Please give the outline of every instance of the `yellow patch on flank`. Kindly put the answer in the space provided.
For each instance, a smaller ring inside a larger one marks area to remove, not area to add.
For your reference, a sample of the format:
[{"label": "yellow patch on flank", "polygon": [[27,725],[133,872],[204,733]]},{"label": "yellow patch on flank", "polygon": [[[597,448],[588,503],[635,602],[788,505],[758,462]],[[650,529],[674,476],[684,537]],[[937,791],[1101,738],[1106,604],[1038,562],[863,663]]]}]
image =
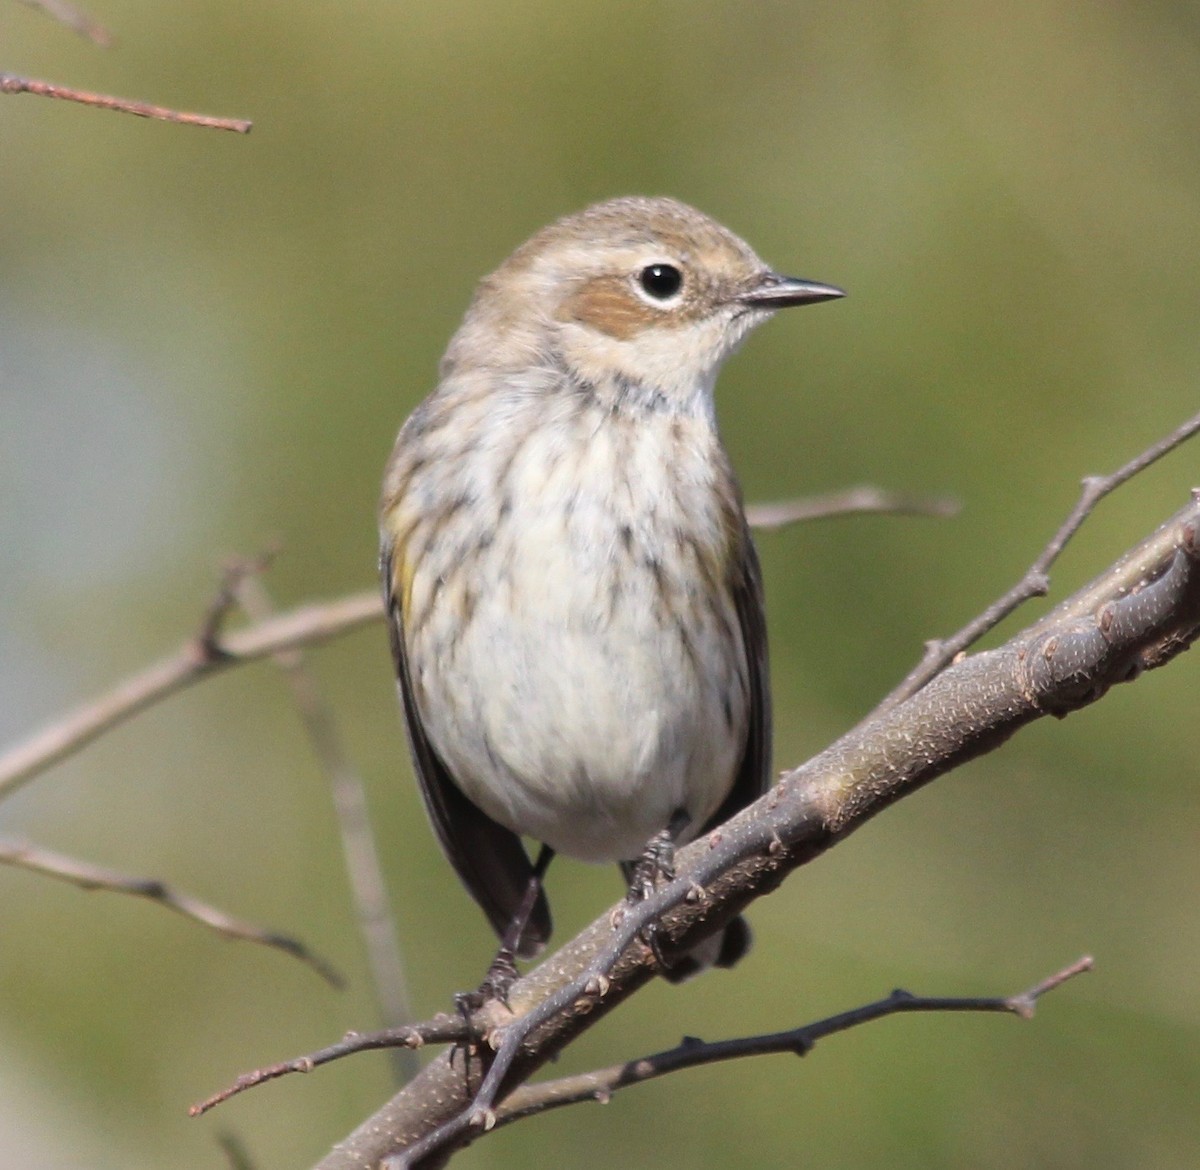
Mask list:
[{"label": "yellow patch on flank", "polygon": [[414,523],[402,524],[397,515],[399,508],[395,508],[385,515],[383,526],[391,537],[390,546],[392,577],[390,584],[393,596],[398,599],[402,616],[407,618],[411,611],[413,581],[415,569],[407,557],[407,546],[415,525]]}]

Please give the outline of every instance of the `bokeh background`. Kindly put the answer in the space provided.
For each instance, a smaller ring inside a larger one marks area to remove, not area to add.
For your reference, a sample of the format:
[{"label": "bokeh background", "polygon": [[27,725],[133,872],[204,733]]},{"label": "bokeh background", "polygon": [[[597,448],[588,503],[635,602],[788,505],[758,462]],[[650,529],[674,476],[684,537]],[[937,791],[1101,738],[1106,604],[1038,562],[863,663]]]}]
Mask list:
[{"label": "bokeh background", "polygon": [[[267,2],[90,0],[120,43],[103,53],[15,0],[0,0],[0,69],[256,122],[248,139],[27,98],[0,98],[0,742],[11,742],[183,641],[214,594],[222,557],[283,543],[268,584],[282,606],[372,585],[376,486],[396,428],[432,384],[436,363],[477,279],[550,218],[614,193],[672,193],[719,217],[783,270],[848,287],[848,300],[777,319],[730,364],[718,388],[722,426],[751,500],[861,483],[960,497],[959,520],[857,519],[764,536],[780,766],[801,761],[854,722],[914,661],[925,638],[953,630],[1017,577],[1074,501],[1080,476],[1111,469],[1196,410],[1200,380],[1200,10],[1193,4],[818,2]],[[776,1058],[694,1072],[497,1133],[460,1157],[464,1167],[619,1165],[883,1167],[1189,1167],[1200,1164],[1200,844],[1196,717],[1199,662],[1185,658],[1062,723],[1048,721],[892,810],[753,909],[758,948],[737,974],[648,989],[585,1038],[559,1068],[582,1070],[677,1042],[785,1027],[903,987],[930,993],[1009,993],[1089,950],[1099,967],[1046,1002],[1033,1025],[986,1016],[900,1018],[825,1043],[805,1062]],[[309,1165],[389,1094],[388,1062],[376,1053],[257,1090],[197,1122],[184,1109],[242,1069],[309,1050],[375,1018],[324,782],[276,670],[261,664],[224,675],[147,713],[0,806],[0,832],[173,883],[241,915],[300,934],[350,975],[341,995],[277,952],[224,941],[151,905],[0,870],[0,1165],[99,1170],[225,1166],[216,1136],[234,1131],[262,1170]],[[494,942],[437,851],[412,786],[383,631],[372,626],[316,652],[311,659],[367,784],[418,1013],[427,1016],[479,977]],[[1060,597],[1178,508],[1198,477],[1194,445],[1109,500],[1054,574]],[[563,938],[617,896],[615,874],[560,862],[551,878]]]}]

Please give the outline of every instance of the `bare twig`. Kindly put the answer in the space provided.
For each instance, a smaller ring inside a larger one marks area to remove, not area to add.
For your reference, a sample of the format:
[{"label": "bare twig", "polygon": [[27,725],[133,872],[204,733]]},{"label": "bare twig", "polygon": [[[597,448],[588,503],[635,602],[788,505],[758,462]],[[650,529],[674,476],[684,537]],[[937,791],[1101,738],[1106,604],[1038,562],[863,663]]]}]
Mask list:
[{"label": "bare twig", "polygon": [[138,101],[76,89],[45,81],[22,77],[7,73],[0,73],[0,94],[30,94],[75,102],[93,107],[114,110],[145,118],[230,131],[241,134],[248,134],[254,124],[247,120],[211,116],[181,111]]},{"label": "bare twig", "polygon": [[28,6],[38,9],[100,47],[111,47],[114,39],[109,31],[92,18],[65,0],[20,0]]},{"label": "bare twig", "polygon": [[747,518],[752,527],[765,531],[777,530],[799,522],[852,515],[877,513],[937,517],[941,518],[955,516],[961,509],[959,501],[946,497],[918,496],[885,491],[871,485],[861,485],[838,492],[771,503],[749,504],[746,509]]},{"label": "bare twig", "polygon": [[[882,999],[788,1031],[709,1043],[688,1037],[676,1048],[604,1069],[517,1088],[495,1111],[495,1125],[503,1125],[535,1113],[586,1100],[607,1101],[616,1090],[688,1068],[749,1056],[786,1052],[806,1056],[819,1039],[890,1015],[911,1012],[1003,1012],[1031,1019],[1038,999],[1075,976],[1094,968],[1091,956],[1083,957],[1022,993],[1007,997],[921,997],[899,989]],[[348,1033],[341,1041],[301,1057],[270,1065],[239,1076],[233,1084],[190,1108],[189,1114],[197,1117],[241,1092],[289,1074],[310,1072],[320,1066],[359,1052],[396,1047],[414,1050],[428,1043],[463,1043],[480,1039],[461,1016],[442,1013],[427,1022],[368,1034]]]},{"label": "bare twig", "polygon": [[750,1056],[783,1053],[806,1056],[821,1038],[891,1015],[912,1012],[1002,1012],[1032,1019],[1037,1000],[1075,976],[1093,969],[1093,958],[1085,956],[1024,992],[1010,997],[940,997],[920,996],[898,989],[878,1001],[787,1031],[707,1043],[688,1037],[673,1049],[586,1073],[519,1087],[496,1108],[496,1127],[552,1109],[589,1100],[607,1103],[617,1090],[688,1068]]},{"label": "bare twig", "polygon": [[1073,510],[1021,579],[981,614],[948,639],[928,641],[922,660],[876,708],[876,715],[886,712],[916,692],[958,655],[967,649],[1026,601],[1046,594],[1049,589],[1049,569],[1098,503],[1115,489],[1181,445],[1200,430],[1200,413],[1108,476],[1091,476],[1083,479],[1081,495]]},{"label": "bare twig", "polygon": [[383,612],[378,590],[369,590],[325,603],[312,603],[221,637],[215,654],[205,648],[203,637],[188,641],[174,654],[128,678],[94,700],[88,701],[0,755],[0,800],[54,764],[70,756],[98,737],[146,708],[212,674],[244,662],[257,660],[295,647],[315,644],[380,619]]},{"label": "bare twig", "polygon": [[[366,950],[382,1023],[390,1029],[410,1023],[412,1016],[403,959],[367,807],[365,787],[342,744],[331,709],[299,650],[278,651],[274,658],[287,677],[297,709],[316,756],[329,781],[356,917]],[[239,602],[249,618],[262,622],[274,616],[274,605],[259,573],[240,575],[235,587]],[[414,1052],[406,1046],[394,1049],[396,1072],[402,1083],[418,1070]]]},{"label": "bare twig", "polygon": [[296,939],[235,918],[191,896],[178,891],[158,879],[135,877],[73,858],[24,842],[0,839],[0,863],[64,880],[84,890],[102,890],[141,897],[157,903],[207,927],[224,937],[249,941],[280,950],[302,961],[334,987],[342,986],[342,978],[332,966]]},{"label": "bare twig", "polygon": [[189,1116],[201,1115],[239,1093],[271,1080],[293,1073],[306,1073],[322,1065],[355,1053],[372,1050],[399,1048],[414,1051],[429,1043],[461,1043],[473,1038],[469,1022],[459,1015],[441,1013],[428,1021],[366,1034],[348,1033],[341,1041],[295,1059],[266,1066],[240,1076],[228,1087],[189,1108]]}]

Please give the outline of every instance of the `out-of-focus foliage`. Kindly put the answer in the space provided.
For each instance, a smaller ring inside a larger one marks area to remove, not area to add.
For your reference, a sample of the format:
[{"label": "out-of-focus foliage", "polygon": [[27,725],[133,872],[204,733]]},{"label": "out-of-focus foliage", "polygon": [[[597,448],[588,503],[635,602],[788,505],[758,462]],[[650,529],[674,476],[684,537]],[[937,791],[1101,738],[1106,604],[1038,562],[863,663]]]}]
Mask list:
[{"label": "out-of-focus foliage", "polygon": [[[1070,506],[1082,474],[1110,469],[1195,410],[1200,384],[1200,13],[1194,5],[659,2],[235,3],[230,0],[93,0],[120,45],[104,54],[25,7],[1,0],[0,69],[257,122],[247,139],[26,98],[0,98],[0,729],[6,742],[177,643],[199,621],[223,554],[285,544],[269,582],[283,604],[360,588],[373,581],[376,482],[397,425],[425,392],[475,280],[548,219],[613,193],[673,193],[725,221],[781,269],[849,288],[848,300],[784,316],[755,337],[719,385],[721,419],[750,498],[780,497],[871,480],[889,488],[958,493],[966,509],[956,522],[860,519],[764,537],[781,765],[797,762],[853,722],[911,664],[924,638],[952,629],[1013,580]],[[1099,969],[1046,1002],[1033,1026],[993,1017],[906,1017],[827,1042],[807,1060],[725,1064],[507,1130],[463,1155],[463,1166],[663,1165],[874,1167],[1194,1167],[1200,1159],[1200,801],[1195,747],[1197,663],[1185,659],[1062,724],[1046,724],[893,810],[754,909],[759,947],[738,973],[645,991],[571,1053],[563,1068],[610,1062],[677,1041],[783,1027],[902,986],[943,993],[1014,991],[1088,949]],[[229,943],[145,905],[0,871],[0,1164],[67,1168],[217,1167],[216,1132],[237,1129],[260,1167],[306,1166],[389,1092],[384,1059],[371,1055],[260,1090],[196,1123],[183,1110],[239,1070],[307,1050],[374,1021],[325,790],[276,673],[264,665],[228,675],[150,713],[0,808],[0,830],[176,883],[238,913],[299,933],[349,971],[352,989],[339,997],[279,954]],[[370,790],[419,1012],[429,1014],[479,977],[493,940],[440,857],[412,788],[382,631],[373,628],[313,657]],[[1109,501],[1055,575],[1060,596],[1173,511],[1197,477],[1194,446]],[[550,881],[563,936],[617,894],[614,873],[561,863]]]}]

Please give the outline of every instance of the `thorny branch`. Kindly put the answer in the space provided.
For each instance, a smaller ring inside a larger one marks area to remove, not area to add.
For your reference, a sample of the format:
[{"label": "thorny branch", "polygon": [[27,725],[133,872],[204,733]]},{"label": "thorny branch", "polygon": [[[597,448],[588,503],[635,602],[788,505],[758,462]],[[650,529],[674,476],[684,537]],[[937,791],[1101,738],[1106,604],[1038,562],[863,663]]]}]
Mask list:
[{"label": "thorny branch", "polygon": [[157,903],[207,927],[224,937],[249,941],[280,950],[304,962],[333,987],[342,988],[343,979],[329,963],[293,937],[268,930],[230,915],[157,879],[131,876],[23,842],[0,838],[0,863],[60,879],[86,890],[102,890],[141,897]]},{"label": "thorny branch", "polygon": [[[656,958],[640,940],[650,922],[665,956],[688,950],[754,899],[778,885],[791,870],[817,857],[883,808],[965,760],[994,748],[1024,724],[1049,713],[1063,715],[1100,697],[1108,687],[1173,658],[1200,634],[1200,501],[1195,500],[1096,581],[997,650],[957,660],[910,697],[885,707],[809,763],[791,772],[762,800],[679,855],[679,876],[625,915],[616,931],[608,913],[512,988],[509,1010],[486,1003],[468,1025],[496,1055],[480,1064],[480,1047],[471,1049],[484,1081],[473,1097],[466,1096],[464,1078],[443,1055],[321,1162],[320,1170],[367,1166],[398,1151],[405,1166],[446,1154],[497,1123],[513,1090],[578,1034],[654,975]],[[379,617],[379,599],[364,593],[327,606],[312,606],[232,634],[196,638],[179,653],[0,758],[0,796],[155,700],[227,665],[309,643]],[[1200,428],[1197,418],[1110,477],[1091,481],[1071,517],[1026,576],[1035,583],[1101,497]],[[375,1046],[374,1037],[350,1037],[317,1056]],[[253,1083],[311,1066],[303,1059],[258,1072]]]}]

